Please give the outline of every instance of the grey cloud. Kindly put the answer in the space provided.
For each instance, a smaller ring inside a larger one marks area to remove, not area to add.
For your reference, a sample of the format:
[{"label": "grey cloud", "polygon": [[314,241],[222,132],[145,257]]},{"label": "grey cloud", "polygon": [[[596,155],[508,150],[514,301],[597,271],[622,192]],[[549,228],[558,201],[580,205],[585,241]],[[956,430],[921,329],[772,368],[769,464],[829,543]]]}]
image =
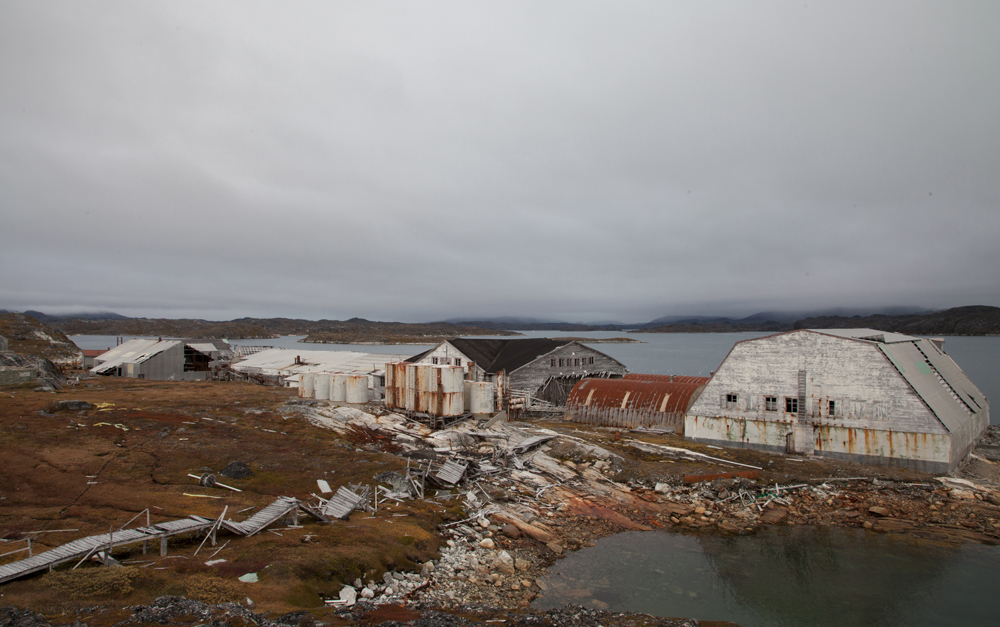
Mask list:
[{"label": "grey cloud", "polygon": [[936,307],[999,303],[1000,167],[1000,41],[1000,10],[992,3],[687,4],[655,3],[108,3],[98,4],[7,2],[0,11],[0,307],[112,309],[137,315],[364,317],[405,320],[488,315],[643,320],[674,312],[749,313],[761,309],[902,304]]}]

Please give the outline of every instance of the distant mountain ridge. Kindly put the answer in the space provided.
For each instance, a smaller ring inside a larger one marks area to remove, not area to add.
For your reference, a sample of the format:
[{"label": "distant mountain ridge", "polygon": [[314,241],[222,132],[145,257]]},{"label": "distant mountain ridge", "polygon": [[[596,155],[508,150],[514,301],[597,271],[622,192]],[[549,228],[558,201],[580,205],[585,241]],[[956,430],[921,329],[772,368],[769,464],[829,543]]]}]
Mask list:
[{"label": "distant mountain ridge", "polygon": [[[229,321],[211,321],[196,319],[164,319],[130,318],[112,313],[87,313],[78,317],[50,316],[40,312],[30,312],[33,316],[68,334],[159,336],[197,338],[265,339],[283,335],[307,335],[310,342],[348,343],[409,340],[422,339],[425,344],[438,338],[474,335],[516,335],[518,331],[584,332],[593,331],[622,331],[656,333],[769,332],[778,332],[800,328],[867,328],[919,335],[1000,335],[1000,308],[988,306],[965,306],[934,312],[911,307],[888,307],[869,315],[840,315],[853,310],[845,308],[827,310],[816,315],[795,317],[789,312],[761,312],[739,319],[715,316],[666,316],[644,324],[588,324],[515,318],[472,320],[453,319],[449,321],[426,323],[378,322],[356,317],[345,321],[247,317]],[[908,313],[886,314],[887,310]]]},{"label": "distant mountain ridge", "polygon": [[965,335],[969,336],[992,335],[1000,335],[1000,308],[989,306],[964,306],[924,315],[903,315],[891,316],[878,314],[864,317],[857,316],[848,318],[835,316],[807,318],[796,322],[793,328],[868,328],[911,335]]}]

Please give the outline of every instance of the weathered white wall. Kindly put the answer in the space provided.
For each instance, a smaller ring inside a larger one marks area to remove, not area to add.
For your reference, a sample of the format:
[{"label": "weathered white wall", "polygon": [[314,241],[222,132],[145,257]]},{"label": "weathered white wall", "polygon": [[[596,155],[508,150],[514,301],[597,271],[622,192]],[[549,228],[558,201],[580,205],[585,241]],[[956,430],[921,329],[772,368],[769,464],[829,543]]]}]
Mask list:
[{"label": "weathered white wall", "polygon": [[[753,420],[777,421],[804,418],[810,423],[911,432],[947,433],[943,426],[875,345],[861,341],[835,337],[809,331],[797,331],[737,343],[687,414],[698,416],[721,416]],[[804,415],[801,407],[799,414],[786,415],[784,398],[798,396],[798,370],[807,372],[807,400]],[[777,396],[778,412],[765,411],[764,396]],[[738,394],[736,408],[726,408],[725,396],[732,393]],[[828,416],[827,403],[831,399],[837,403],[836,416]]]},{"label": "weathered white wall", "polygon": [[[464,373],[468,374],[471,361],[470,359],[447,342],[442,342],[423,357],[416,363],[437,365],[447,365],[451,366],[460,365],[463,369]],[[475,380],[483,380],[483,364],[476,364],[475,371],[472,378]],[[455,363],[456,359],[460,360],[460,364]],[[436,364],[433,363],[435,358],[438,360]]]},{"label": "weathered white wall", "polygon": [[[685,437],[695,440],[775,451],[786,451],[787,438],[796,425],[812,437],[811,448],[814,454],[863,463],[903,465],[933,472],[948,472],[968,453],[968,433],[950,434],[876,346],[870,343],[808,331],[799,331],[737,343],[685,417]],[[806,405],[797,414],[785,413],[785,397],[798,397],[798,371],[806,370]],[[765,396],[778,397],[777,412],[765,411]],[[981,416],[968,425],[969,433],[981,432]],[[737,394],[735,407],[727,403],[727,394]],[[831,399],[836,403],[835,416],[826,411]]]}]

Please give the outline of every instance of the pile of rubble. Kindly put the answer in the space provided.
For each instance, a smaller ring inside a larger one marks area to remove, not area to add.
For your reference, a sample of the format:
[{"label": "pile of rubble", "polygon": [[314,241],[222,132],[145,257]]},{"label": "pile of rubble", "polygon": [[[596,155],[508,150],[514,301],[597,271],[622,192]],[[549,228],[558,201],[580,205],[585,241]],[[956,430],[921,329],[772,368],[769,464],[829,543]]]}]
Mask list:
[{"label": "pile of rubble", "polygon": [[[314,425],[335,430],[357,444],[385,451],[387,446],[417,463],[419,480],[443,476],[445,468],[460,468],[438,487],[457,488],[450,493],[462,499],[468,520],[441,526],[447,545],[438,561],[425,564],[421,574],[389,574],[383,582],[352,586],[338,601],[345,603],[360,596],[381,604],[410,600],[433,602],[445,606],[473,602],[504,607],[524,607],[542,591],[541,571],[565,551],[591,545],[595,539],[624,530],[670,529],[695,532],[750,533],[762,525],[791,524],[858,527],[946,540],[1000,544],[1000,493],[990,486],[947,477],[930,483],[908,483],[868,478],[829,478],[790,485],[762,484],[748,465],[687,450],[632,440],[617,442],[643,454],[680,459],[702,458],[729,465],[734,472],[715,474],[722,478],[694,483],[643,480],[615,481],[625,461],[619,454],[572,435],[516,423],[468,421],[437,431],[395,412],[378,414],[314,402],[292,401],[284,410],[300,413]],[[411,479],[383,476],[391,488],[379,488],[394,498],[422,498]]]}]

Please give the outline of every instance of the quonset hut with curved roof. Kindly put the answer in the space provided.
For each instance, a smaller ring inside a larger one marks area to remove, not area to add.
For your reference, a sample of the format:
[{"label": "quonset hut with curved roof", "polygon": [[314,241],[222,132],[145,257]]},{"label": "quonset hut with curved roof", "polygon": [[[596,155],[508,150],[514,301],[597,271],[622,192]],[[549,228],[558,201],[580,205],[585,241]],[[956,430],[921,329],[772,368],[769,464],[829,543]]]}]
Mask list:
[{"label": "quonset hut with curved roof", "polygon": [[981,392],[943,350],[943,342],[869,329],[823,329],[794,331],[737,342],[685,417],[684,437],[697,441],[725,446],[816,455],[860,463],[908,467],[933,473],[947,473],[959,467],[989,423],[989,404]]},{"label": "quonset hut with curved roof", "polygon": [[670,429],[679,431],[683,428],[685,414],[702,392],[710,379],[703,377],[628,374],[622,379],[583,379],[571,390],[567,403],[566,419],[576,422],[612,427],[633,428],[640,427]]}]

